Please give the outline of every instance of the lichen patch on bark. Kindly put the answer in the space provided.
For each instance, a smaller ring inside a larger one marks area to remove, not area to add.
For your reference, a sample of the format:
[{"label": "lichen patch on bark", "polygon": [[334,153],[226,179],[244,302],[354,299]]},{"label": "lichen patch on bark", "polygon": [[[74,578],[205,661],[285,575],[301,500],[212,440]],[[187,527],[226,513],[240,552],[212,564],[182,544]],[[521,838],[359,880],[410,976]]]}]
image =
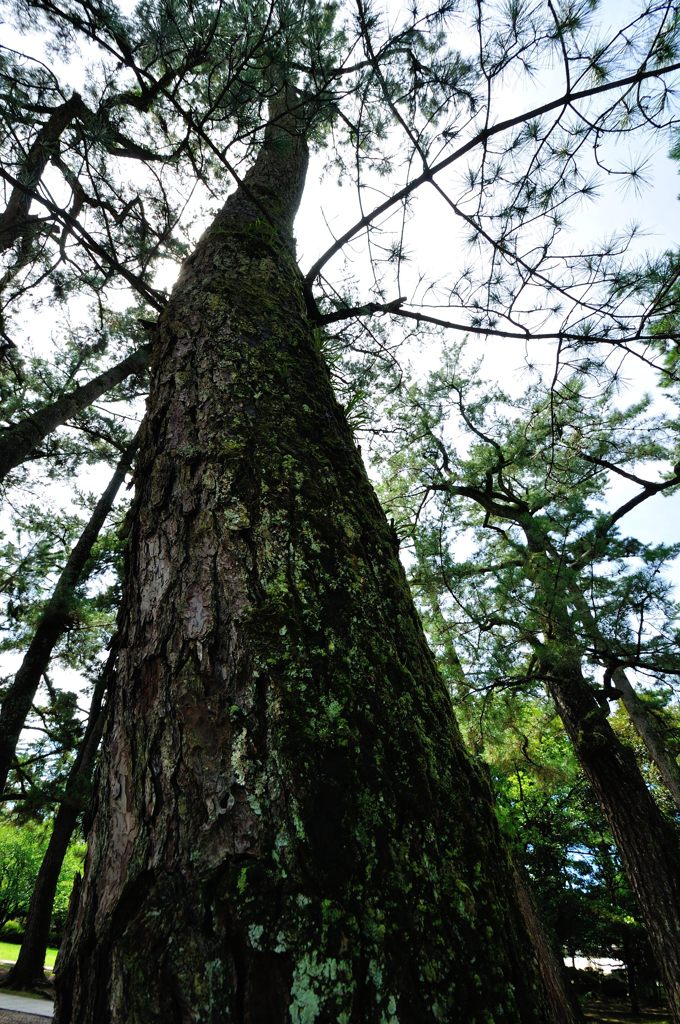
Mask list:
[{"label": "lichen patch on bark", "polygon": [[[59,1024],[201,1022],[209,1024],[425,1024],[437,1021],[512,1024],[542,1021],[541,1001],[518,915],[509,903],[510,879],[495,826],[488,787],[464,753],[449,701],[423,637],[388,524],[370,485],[307,320],[285,217],[273,224],[262,222],[247,195],[235,194],[206,234],[184,271],[161,321],[131,529],[119,661],[83,894],[60,962]],[[304,163],[303,142],[293,139],[263,155],[253,187],[275,193],[285,161]],[[117,810],[116,780],[125,777],[125,802]]]}]

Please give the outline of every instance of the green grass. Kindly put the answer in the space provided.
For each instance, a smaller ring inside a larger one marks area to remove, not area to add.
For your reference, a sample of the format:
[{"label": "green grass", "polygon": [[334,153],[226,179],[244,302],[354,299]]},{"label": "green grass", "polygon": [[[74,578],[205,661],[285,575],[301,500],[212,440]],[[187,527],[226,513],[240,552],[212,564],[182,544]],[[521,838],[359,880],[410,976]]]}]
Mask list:
[{"label": "green grass", "polygon": [[[16,962],[19,954],[20,944],[13,943],[4,941],[0,941],[0,961],[7,961]],[[48,948],[46,953],[45,962],[45,966],[53,969],[58,949],[53,948]]]}]

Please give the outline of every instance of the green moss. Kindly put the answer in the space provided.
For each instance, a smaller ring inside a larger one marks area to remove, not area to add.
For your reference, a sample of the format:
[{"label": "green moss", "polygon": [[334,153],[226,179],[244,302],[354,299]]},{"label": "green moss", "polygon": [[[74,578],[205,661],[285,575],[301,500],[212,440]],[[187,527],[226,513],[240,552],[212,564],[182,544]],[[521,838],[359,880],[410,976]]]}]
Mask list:
[{"label": "green moss", "polygon": [[351,966],[345,961],[332,958],[322,959],[315,953],[301,957],[295,966],[291,988],[290,1018],[293,1024],[313,1024],[320,1017],[327,1021],[340,1019],[342,1015],[351,1020],[351,1008],[355,986],[352,979]]},{"label": "green moss", "polygon": [[[180,629],[188,585],[179,571],[169,592],[164,642],[174,662],[163,709],[175,732],[159,714],[134,741],[142,751],[156,731],[167,745],[164,778],[172,780],[180,749],[181,785],[162,794],[181,821],[168,840],[187,853],[178,877],[185,886],[191,881],[196,920],[163,925],[192,966],[186,989],[229,1000],[229,969],[201,974],[198,965],[219,962],[216,952],[241,941],[240,957],[289,979],[289,1014],[294,1024],[426,1024],[444,1020],[479,1021],[490,1006],[503,1024],[530,1024],[526,978],[513,959],[520,944],[506,902],[507,875],[486,869],[496,845],[489,792],[461,750],[446,693],[436,675],[416,617],[389,527],[376,501],[318,355],[321,345],[303,316],[299,274],[269,224],[216,225],[210,258],[188,273],[179,317],[167,312],[183,362],[167,376],[192,396],[189,410],[170,391],[162,398],[187,435],[173,451],[158,444],[144,497],[150,532],[157,527],[158,509],[178,509],[173,521],[187,576],[204,597],[212,617],[198,643],[189,648]],[[143,950],[149,942],[139,929],[134,939]],[[518,979],[518,996],[507,986],[508,978]]]}]

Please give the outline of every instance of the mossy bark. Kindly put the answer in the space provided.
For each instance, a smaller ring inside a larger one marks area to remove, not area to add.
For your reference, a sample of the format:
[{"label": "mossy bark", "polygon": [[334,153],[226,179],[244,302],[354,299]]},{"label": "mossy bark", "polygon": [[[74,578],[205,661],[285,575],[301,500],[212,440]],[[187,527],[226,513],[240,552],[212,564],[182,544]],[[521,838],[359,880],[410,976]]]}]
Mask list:
[{"label": "mossy bark", "polygon": [[85,876],[58,965],[57,1021],[61,1024],[147,1024],[176,1022],[258,1024],[410,1024],[443,1021],[464,1024],[543,1021],[536,971],[518,913],[510,901],[512,879],[493,816],[489,788],[467,758],[409,594],[394,537],[372,490],[307,319],[290,231],[307,159],[296,121],[280,116],[269,132],[253,170],[208,230],[183,272],[160,323],[150,401],[137,473],[118,661]]}]

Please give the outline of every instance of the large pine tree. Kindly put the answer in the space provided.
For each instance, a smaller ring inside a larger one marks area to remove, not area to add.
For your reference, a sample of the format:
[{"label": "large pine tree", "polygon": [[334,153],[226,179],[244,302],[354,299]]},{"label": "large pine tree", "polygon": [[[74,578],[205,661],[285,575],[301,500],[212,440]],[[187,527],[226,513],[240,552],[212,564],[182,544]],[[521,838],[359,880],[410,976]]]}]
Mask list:
[{"label": "large pine tree", "polygon": [[269,127],[255,163],[189,258],[158,327],[151,394],[137,472],[113,706],[105,739],[97,812],[83,887],[60,967],[57,1021],[67,1022],[268,1021],[526,1021],[542,1019],[540,1000],[516,912],[508,904],[510,879],[493,819],[488,790],[463,751],[446,692],[433,667],[398,559],[397,545],[373,492],[316,346],[294,257],[291,228],[307,165],[305,122],[286,109],[284,89],[272,107]]},{"label": "large pine tree", "polygon": [[[463,177],[479,198],[475,215],[445,194],[447,208],[490,247],[470,288],[468,271],[449,290],[452,308],[465,292],[463,324],[492,335],[511,329],[513,299],[528,282],[550,292],[556,265],[547,257],[561,208],[585,190],[575,158],[585,135],[566,115],[581,103],[598,146],[623,109],[637,127],[649,124],[649,95],[665,99],[663,79],[675,69],[663,10],[642,13],[627,65],[609,75],[618,37],[590,52],[586,10],[520,11],[516,4],[477,20],[481,52],[469,60],[447,50],[442,27],[458,10],[449,0],[406,17],[400,29],[385,32],[370,5],[359,3],[343,34],[332,30],[333,6],[281,0],[267,4],[140,3],[133,17],[89,0],[35,0],[33,6],[61,39],[85,38],[104,54],[104,69],[80,95],[69,96],[46,64],[5,61],[21,125],[8,139],[5,294],[10,308],[49,277],[59,298],[88,289],[102,308],[110,285],[127,284],[146,305],[138,317],[151,342],[151,388],[138,456],[116,656],[87,867],[60,960],[57,1019],[62,1023],[160,1021],[308,1022],[533,1021],[545,1016],[529,945],[512,900],[512,877],[498,837],[489,791],[462,748],[446,691],[434,670],[398,559],[398,538],[379,508],[322,357],[324,324],[382,313],[423,318],[399,296],[405,246],[392,238],[373,265],[375,288],[360,306],[321,273],[344,244],[368,230],[370,254],[389,211],[406,210],[417,189],[455,176],[473,152],[479,166]],[[353,149],[336,152],[342,173],[356,164],[362,215],[302,277],[296,265],[292,228],[305,177],[308,151],[336,130]],[[176,254],[182,180],[202,180],[214,198],[226,173],[237,185],[184,266],[168,302],[152,280],[158,258]],[[551,101],[499,121],[491,105],[509,67],[551,58],[559,41],[567,83]],[[367,167],[389,172],[393,131],[407,141],[407,183],[365,213]],[[603,336],[626,338],[632,327],[607,293],[612,269],[605,259],[591,286],[597,292]],[[581,257],[569,258],[560,291],[570,295],[559,336],[580,344]],[[545,214],[555,221],[540,260],[525,249],[524,225]],[[44,398],[37,408],[53,408],[46,430],[73,420],[74,410]],[[45,433],[30,435],[39,457]],[[521,335],[539,322],[530,312]]]}]

